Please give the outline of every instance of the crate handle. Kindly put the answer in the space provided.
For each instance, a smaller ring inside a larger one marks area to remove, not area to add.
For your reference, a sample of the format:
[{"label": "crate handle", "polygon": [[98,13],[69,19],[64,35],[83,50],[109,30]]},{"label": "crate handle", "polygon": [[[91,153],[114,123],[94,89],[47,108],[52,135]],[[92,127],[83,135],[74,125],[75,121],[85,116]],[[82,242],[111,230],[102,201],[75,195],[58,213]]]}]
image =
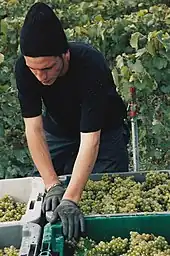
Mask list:
[{"label": "crate handle", "polygon": [[42,252],[37,255],[39,256],[52,256],[51,252],[48,250],[46,251],[42,251]]},{"label": "crate handle", "polygon": [[35,256],[36,244],[31,244],[29,248],[29,249],[28,253],[23,253],[19,256]]},{"label": "crate handle", "polygon": [[29,207],[29,211],[30,210],[34,209],[35,204],[35,200],[31,200]]},{"label": "crate handle", "polygon": [[35,256],[35,252],[36,246],[35,244],[31,244],[29,250],[28,256]]},{"label": "crate handle", "polygon": [[37,201],[42,201],[43,199],[43,194],[41,193],[40,192],[37,196]]},{"label": "crate handle", "polygon": [[41,193],[40,192],[37,196],[36,200],[32,200],[30,201],[29,210],[33,210],[35,206],[36,202],[41,202],[43,199],[43,194]]}]

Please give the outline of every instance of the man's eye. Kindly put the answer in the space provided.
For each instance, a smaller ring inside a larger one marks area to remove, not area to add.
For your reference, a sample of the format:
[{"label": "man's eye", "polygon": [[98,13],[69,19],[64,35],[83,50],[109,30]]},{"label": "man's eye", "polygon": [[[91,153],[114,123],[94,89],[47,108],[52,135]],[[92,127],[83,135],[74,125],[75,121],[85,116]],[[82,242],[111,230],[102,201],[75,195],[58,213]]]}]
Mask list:
[{"label": "man's eye", "polygon": [[49,70],[53,68],[51,67],[49,67],[44,69],[42,70]]}]

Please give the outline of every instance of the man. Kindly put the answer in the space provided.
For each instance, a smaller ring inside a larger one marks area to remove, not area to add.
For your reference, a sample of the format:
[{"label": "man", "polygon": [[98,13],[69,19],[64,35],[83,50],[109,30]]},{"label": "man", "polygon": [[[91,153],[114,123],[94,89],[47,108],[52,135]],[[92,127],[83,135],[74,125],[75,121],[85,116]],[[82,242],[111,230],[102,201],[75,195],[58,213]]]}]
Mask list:
[{"label": "man", "polygon": [[[53,215],[50,222],[53,223],[60,217],[63,224],[63,233],[70,239],[78,236],[79,224],[81,231],[84,231],[84,220],[83,215],[77,205],[87,181],[90,173],[95,172],[128,171],[128,162],[127,145],[123,127],[123,121],[126,116],[126,108],[120,96],[117,94],[111,73],[104,58],[101,53],[90,45],[76,42],[68,42],[60,22],[50,7],[43,3],[36,3],[31,7],[26,16],[20,35],[20,47],[22,55],[18,58],[15,69],[17,87],[19,100],[22,114],[25,124],[25,130],[28,146],[34,163],[45,184],[47,192],[44,201],[44,211],[53,210]],[[70,182],[66,190],[61,186],[58,176],[62,174],[67,174],[72,173]]]}]

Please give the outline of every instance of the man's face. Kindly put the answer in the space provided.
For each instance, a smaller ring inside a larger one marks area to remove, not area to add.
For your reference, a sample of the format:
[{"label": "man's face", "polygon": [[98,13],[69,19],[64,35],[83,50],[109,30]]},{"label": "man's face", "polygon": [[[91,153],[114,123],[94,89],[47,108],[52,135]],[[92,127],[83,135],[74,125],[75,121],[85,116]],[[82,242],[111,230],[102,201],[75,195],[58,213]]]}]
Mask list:
[{"label": "man's face", "polygon": [[42,57],[31,57],[25,56],[26,65],[28,66],[28,67],[40,82],[44,85],[50,85],[54,83],[58,76],[60,76],[64,68],[64,59],[61,57],[48,56]]}]

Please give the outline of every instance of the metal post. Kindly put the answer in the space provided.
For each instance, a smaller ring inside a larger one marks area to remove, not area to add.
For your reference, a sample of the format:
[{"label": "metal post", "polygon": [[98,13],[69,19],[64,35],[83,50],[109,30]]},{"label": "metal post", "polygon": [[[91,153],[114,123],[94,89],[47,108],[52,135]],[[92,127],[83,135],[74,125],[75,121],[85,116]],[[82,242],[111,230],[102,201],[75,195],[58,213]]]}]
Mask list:
[{"label": "metal post", "polygon": [[136,88],[134,87],[130,87],[131,98],[130,109],[131,126],[132,130],[132,141],[133,159],[134,171],[137,172],[139,171],[139,155],[138,138],[138,131],[137,118],[137,112],[136,95]]},{"label": "metal post", "polygon": [[133,118],[131,118],[132,135],[132,143],[133,153],[133,157],[134,171],[137,172],[139,171],[139,155],[138,140],[138,133],[137,120],[136,120]]}]

